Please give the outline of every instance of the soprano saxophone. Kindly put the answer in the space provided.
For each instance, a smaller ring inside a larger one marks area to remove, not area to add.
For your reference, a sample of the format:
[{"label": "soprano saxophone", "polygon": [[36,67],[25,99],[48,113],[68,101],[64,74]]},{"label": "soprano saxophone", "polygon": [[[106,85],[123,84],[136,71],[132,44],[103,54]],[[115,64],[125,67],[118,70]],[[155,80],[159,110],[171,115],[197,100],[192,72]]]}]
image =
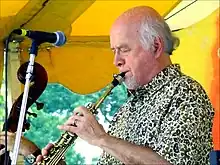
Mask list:
[{"label": "soprano saxophone", "polygon": [[[54,145],[47,157],[39,164],[42,165],[58,165],[58,164],[64,157],[64,155],[69,147],[74,143],[78,136],[75,134],[70,133],[65,131]],[[109,94],[111,93],[112,89],[123,82],[125,74],[125,72],[123,72],[119,74],[112,76],[114,77],[112,82],[108,85],[106,90],[102,96],[94,103],[93,104],[89,104],[86,106],[90,111],[93,114],[97,114],[97,110],[100,105]]]}]

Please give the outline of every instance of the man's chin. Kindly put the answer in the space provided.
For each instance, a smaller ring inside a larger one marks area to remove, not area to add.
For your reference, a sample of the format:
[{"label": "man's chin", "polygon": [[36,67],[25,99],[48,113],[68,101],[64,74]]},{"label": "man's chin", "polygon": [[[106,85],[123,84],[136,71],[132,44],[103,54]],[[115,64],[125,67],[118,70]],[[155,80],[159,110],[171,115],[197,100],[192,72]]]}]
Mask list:
[{"label": "man's chin", "polygon": [[134,90],[138,88],[139,86],[139,85],[136,81],[132,80],[134,81],[125,81],[124,83],[125,87],[129,90]]}]

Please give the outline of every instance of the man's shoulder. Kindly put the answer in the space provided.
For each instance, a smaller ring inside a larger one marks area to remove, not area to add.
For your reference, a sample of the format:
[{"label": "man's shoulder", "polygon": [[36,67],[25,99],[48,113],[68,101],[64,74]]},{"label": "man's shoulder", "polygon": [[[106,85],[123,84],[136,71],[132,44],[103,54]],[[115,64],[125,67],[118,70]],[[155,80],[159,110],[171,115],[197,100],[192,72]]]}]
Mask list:
[{"label": "man's shoulder", "polygon": [[[212,112],[213,111],[213,107],[209,97],[202,85],[197,81],[191,77],[187,75],[184,74],[181,76],[175,81],[178,82],[178,86],[173,97],[173,99],[177,101],[179,104],[177,105],[179,105],[183,102],[187,104],[189,107],[188,103],[189,104],[192,106],[199,106],[206,107],[207,110],[211,110],[208,112]],[[184,105],[183,103],[182,105]]]},{"label": "man's shoulder", "polygon": [[176,87],[174,94],[174,98],[179,98],[188,100],[188,99],[192,100],[196,100],[198,99],[203,100],[210,104],[211,104],[210,98],[209,97],[207,93],[203,87],[198,81],[191,77],[187,75],[183,74],[177,79],[173,81],[175,82],[172,82],[177,84]]},{"label": "man's shoulder", "polygon": [[175,80],[178,82],[178,89],[181,90],[185,91],[185,92],[189,91],[199,93],[205,93],[206,95],[206,92],[202,85],[196,80],[193,78],[187,75],[183,74],[182,74],[179,79]]}]

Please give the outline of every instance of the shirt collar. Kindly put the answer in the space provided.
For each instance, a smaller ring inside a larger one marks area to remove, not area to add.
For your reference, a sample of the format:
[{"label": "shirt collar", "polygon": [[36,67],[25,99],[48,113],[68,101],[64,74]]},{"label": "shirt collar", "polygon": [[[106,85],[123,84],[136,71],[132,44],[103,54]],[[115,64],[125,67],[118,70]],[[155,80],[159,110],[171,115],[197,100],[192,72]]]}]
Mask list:
[{"label": "shirt collar", "polygon": [[165,68],[154,77],[153,78],[149,83],[143,86],[138,87],[137,89],[133,91],[129,91],[131,95],[135,96],[142,95],[144,93],[149,94],[147,95],[151,95],[153,94],[162,88],[162,87],[173,79],[180,76],[182,74],[180,69],[180,65],[178,64],[171,64]]}]

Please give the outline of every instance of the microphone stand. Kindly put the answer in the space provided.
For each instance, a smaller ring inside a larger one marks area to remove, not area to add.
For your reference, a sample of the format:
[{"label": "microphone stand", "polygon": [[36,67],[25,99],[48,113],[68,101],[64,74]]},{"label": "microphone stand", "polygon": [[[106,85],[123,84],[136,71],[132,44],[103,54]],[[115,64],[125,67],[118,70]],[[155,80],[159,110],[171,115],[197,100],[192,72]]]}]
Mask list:
[{"label": "microphone stand", "polygon": [[34,62],[36,56],[38,51],[39,42],[38,42],[34,40],[33,39],[30,51],[29,55],[30,53],[29,63],[27,68],[26,75],[25,80],[26,78],[24,90],[21,107],[19,119],[16,135],[15,142],[12,155],[12,165],[16,165],[18,154],[20,143],[22,133],[24,118],[26,114],[26,106],[28,97],[29,89],[30,84],[32,75],[33,74]]}]

